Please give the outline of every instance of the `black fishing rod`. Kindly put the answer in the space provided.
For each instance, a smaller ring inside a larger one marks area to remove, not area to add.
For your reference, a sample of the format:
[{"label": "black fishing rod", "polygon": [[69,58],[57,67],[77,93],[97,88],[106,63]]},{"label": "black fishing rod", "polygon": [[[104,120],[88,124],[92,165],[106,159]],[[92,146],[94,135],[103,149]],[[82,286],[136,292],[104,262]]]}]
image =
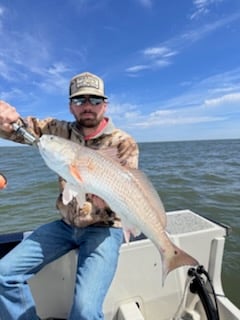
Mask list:
[{"label": "black fishing rod", "polygon": [[[16,134],[21,136],[24,137],[25,141],[30,144],[33,145],[35,144],[36,145],[39,140],[39,139],[29,132],[28,133],[27,129],[23,127],[25,126],[21,126],[14,122],[15,123],[12,123],[13,130],[17,133]],[[0,172],[0,190],[5,188],[7,185],[7,179],[4,174]]]},{"label": "black fishing rod", "polygon": [[34,136],[34,135],[29,132],[22,126],[21,126],[14,122],[15,123],[12,123],[13,130],[18,134],[18,135],[23,136],[27,143],[28,142],[30,144],[36,144],[38,140],[38,138]]},{"label": "black fishing rod", "polygon": [[[195,294],[199,294],[198,295],[202,304],[208,320],[220,320],[217,302],[216,295],[215,291],[210,278],[207,272],[204,268],[203,266],[200,266],[195,269],[196,268],[190,268],[188,271],[188,275],[193,278],[190,284],[190,289],[191,293]],[[206,283],[201,275],[203,275],[203,273],[206,277],[208,282],[211,288],[214,300],[214,302],[212,299],[206,286]]]}]

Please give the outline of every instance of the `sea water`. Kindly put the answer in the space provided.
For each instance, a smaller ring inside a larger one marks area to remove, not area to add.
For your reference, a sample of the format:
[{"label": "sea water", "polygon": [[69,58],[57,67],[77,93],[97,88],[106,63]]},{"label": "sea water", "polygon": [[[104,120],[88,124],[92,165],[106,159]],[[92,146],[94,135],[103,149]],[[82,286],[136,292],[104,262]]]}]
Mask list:
[{"label": "sea water", "polygon": [[[167,211],[183,209],[189,209],[208,218],[230,226],[232,230],[226,241],[224,256],[222,277],[224,290],[227,296],[240,308],[239,292],[240,282],[240,140],[216,140],[214,141],[193,141],[171,142],[140,143],[140,167],[147,175],[153,183],[159,194]],[[46,167],[36,148],[24,146],[0,147],[0,171],[8,178],[8,185],[6,189],[0,191],[0,233],[4,233],[31,230],[42,224],[60,218],[55,206],[56,197],[58,193],[57,175]]]}]

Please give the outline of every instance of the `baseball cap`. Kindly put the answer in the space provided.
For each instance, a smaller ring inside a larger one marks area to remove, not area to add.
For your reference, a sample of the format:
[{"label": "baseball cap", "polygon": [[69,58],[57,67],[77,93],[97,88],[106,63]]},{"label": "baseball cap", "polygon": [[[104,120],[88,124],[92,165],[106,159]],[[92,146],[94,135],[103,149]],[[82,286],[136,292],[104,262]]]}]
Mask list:
[{"label": "baseball cap", "polygon": [[107,99],[107,96],[105,96],[104,91],[104,84],[103,80],[99,77],[93,74],[88,72],[84,72],[73,77],[70,82],[69,93],[69,97],[72,98],[81,95],[93,95],[103,97]]}]

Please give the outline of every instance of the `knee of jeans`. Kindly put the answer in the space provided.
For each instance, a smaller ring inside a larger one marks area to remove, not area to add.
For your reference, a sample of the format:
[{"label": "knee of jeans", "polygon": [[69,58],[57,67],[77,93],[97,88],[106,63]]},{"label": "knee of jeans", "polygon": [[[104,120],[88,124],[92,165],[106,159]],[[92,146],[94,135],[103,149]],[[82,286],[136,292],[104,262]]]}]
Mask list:
[{"label": "knee of jeans", "polygon": [[3,264],[2,265],[0,260],[0,287],[5,287],[8,280],[8,276],[7,269]]},{"label": "knee of jeans", "polygon": [[74,319],[78,318],[80,320],[99,319],[103,319],[103,313],[101,309],[101,307],[96,304],[93,305],[91,301],[88,301],[79,299],[77,305],[74,306],[71,314],[70,319]]},{"label": "knee of jeans", "polygon": [[9,270],[8,266],[5,264],[0,260],[0,282],[2,278],[2,277],[6,276],[8,274]]}]

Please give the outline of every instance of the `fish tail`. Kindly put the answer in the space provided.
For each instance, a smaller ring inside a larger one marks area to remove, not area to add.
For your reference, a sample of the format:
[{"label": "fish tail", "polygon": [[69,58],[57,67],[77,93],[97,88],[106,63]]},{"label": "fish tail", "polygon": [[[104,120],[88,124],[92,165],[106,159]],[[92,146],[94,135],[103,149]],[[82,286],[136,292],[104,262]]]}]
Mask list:
[{"label": "fish tail", "polygon": [[163,256],[163,266],[162,281],[162,285],[164,285],[164,283],[168,274],[175,269],[182,266],[187,265],[192,266],[199,265],[199,262],[194,258],[190,255],[175,245],[173,243],[172,246],[173,252],[171,256]]}]

